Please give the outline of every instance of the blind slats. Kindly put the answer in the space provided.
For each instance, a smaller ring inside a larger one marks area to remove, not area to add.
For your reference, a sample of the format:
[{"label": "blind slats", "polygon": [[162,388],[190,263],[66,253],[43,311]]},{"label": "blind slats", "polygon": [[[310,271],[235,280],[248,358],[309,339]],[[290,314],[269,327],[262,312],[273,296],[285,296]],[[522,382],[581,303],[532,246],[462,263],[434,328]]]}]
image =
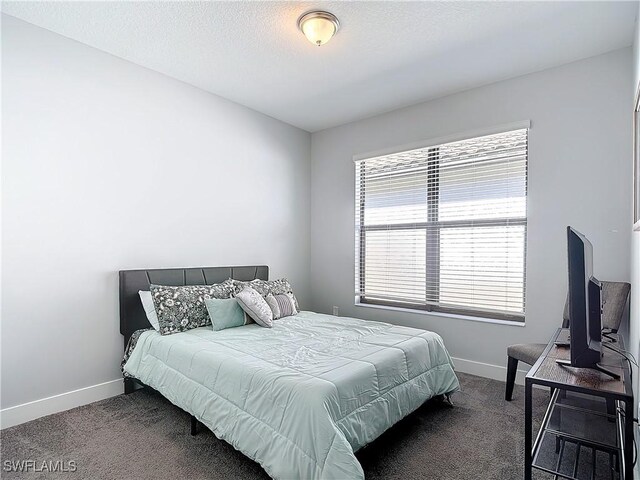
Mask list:
[{"label": "blind slats", "polygon": [[528,129],[511,131],[356,161],[356,295],[361,302],[369,301],[399,305],[416,305],[428,309],[479,313],[483,316],[523,318],[525,310],[526,207],[527,192]]}]

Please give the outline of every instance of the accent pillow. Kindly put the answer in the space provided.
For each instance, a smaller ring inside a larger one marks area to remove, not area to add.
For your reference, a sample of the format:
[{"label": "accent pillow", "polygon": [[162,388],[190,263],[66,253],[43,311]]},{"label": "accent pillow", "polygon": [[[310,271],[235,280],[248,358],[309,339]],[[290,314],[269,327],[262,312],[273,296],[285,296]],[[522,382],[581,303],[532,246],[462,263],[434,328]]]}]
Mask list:
[{"label": "accent pillow", "polygon": [[265,297],[265,300],[269,306],[272,311],[274,320],[279,319],[281,316],[280,310],[276,299],[273,294],[269,294]]},{"label": "accent pillow", "polygon": [[291,293],[282,294],[273,296],[278,305],[280,316],[279,314],[279,318],[289,316],[296,315],[298,312],[295,305],[295,299]]},{"label": "accent pillow", "polygon": [[257,279],[247,282],[232,280],[234,287],[235,293],[237,293],[246,287],[250,287],[256,290],[264,297],[270,294],[275,295],[291,293],[294,299],[296,310],[299,310],[298,302],[294,294],[290,282],[285,278],[280,278],[282,279],[268,281]]},{"label": "accent pillow", "polygon": [[141,300],[142,305],[145,312],[148,320],[152,327],[157,331],[159,330],[159,323],[158,318],[156,313],[152,296],[150,291],[144,291],[140,290],[138,293]]},{"label": "accent pillow", "polygon": [[224,282],[220,284],[206,285],[170,286],[151,285],[150,289],[159,323],[159,332],[163,335],[177,333],[199,327],[210,325],[211,321],[204,300],[211,298],[217,298],[222,299],[231,297],[233,287],[231,282]]},{"label": "accent pillow", "polygon": [[235,298],[221,299],[211,298],[205,300],[205,305],[211,320],[212,326],[214,331],[219,331],[224,329],[242,326],[246,324],[248,318],[238,303]]},{"label": "accent pillow", "polygon": [[273,313],[266,301],[258,291],[250,287],[247,287],[236,294],[235,299],[243,310],[258,324],[264,327],[271,328],[273,325]]}]

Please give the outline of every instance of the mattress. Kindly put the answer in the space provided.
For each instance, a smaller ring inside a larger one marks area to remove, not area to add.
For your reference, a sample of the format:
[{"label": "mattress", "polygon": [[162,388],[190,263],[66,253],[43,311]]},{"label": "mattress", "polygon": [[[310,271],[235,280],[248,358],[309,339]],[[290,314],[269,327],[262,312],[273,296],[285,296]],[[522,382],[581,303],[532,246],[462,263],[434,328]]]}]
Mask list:
[{"label": "mattress", "polygon": [[459,388],[451,359],[440,336],[432,332],[377,322],[305,312],[278,320],[270,330],[254,324],[215,332],[208,326],[164,337],[155,331],[142,331],[124,366],[124,372],[157,390],[173,403],[193,415],[221,438],[260,464],[271,477],[278,479],[363,479],[364,475],[354,453],[432,397],[453,392]]}]

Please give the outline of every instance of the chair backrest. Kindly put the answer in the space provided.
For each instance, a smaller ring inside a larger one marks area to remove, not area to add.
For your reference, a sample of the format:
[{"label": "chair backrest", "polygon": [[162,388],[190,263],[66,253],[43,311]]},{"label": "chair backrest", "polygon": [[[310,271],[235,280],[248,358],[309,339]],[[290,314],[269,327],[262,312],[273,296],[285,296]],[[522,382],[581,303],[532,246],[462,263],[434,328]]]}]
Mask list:
[{"label": "chair backrest", "polygon": [[[609,329],[614,332],[617,332],[620,326],[625,308],[629,297],[631,284],[624,282],[620,282],[602,281],[602,300],[603,306],[602,327]],[[563,321],[562,328],[569,328],[569,300],[567,295],[563,315]]]}]

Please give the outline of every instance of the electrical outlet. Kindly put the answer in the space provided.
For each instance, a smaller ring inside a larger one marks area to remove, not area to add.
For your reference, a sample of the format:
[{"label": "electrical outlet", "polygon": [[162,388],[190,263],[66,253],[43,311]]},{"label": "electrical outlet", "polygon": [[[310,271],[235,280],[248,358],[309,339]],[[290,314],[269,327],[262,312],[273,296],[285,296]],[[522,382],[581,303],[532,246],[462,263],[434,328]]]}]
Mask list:
[{"label": "electrical outlet", "polygon": [[339,310],[338,306],[333,306],[333,315],[335,316],[339,316]]}]

